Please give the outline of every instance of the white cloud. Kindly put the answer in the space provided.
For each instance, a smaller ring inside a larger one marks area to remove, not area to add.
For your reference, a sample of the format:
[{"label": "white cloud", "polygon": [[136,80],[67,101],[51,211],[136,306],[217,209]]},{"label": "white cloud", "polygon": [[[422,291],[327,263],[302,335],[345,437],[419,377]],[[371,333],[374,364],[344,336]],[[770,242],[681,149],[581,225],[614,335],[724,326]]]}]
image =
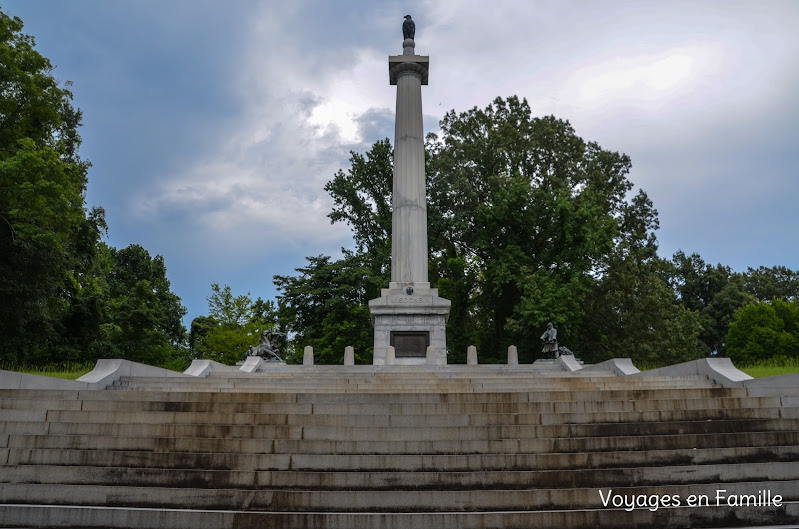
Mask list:
[{"label": "white cloud", "polygon": [[[704,192],[725,182],[725,202],[743,201],[751,185],[729,185],[724,175],[745,178],[741,171],[726,170],[736,164],[734,156],[717,156],[724,144],[741,145],[752,135],[752,122],[761,126],[790,101],[799,76],[799,41],[793,27],[799,15],[790,4],[772,4],[772,10],[753,3],[567,2],[502,2],[488,8],[480,2],[423,2],[417,20],[417,53],[431,55],[430,85],[422,89],[426,115],[441,117],[446,110],[484,106],[497,96],[518,95],[529,99],[534,112],[569,119],[582,137],[631,155],[634,163],[632,180],[650,191],[656,205],[667,215],[686,215],[680,208],[681,194],[693,183]],[[271,246],[286,245],[307,249],[304,254],[329,253],[349,239],[347,226],[331,226],[326,216],[332,204],[322,188],[338,168],[346,168],[350,148],[362,152],[377,138],[364,136],[365,116],[393,116],[394,92],[388,83],[386,57],[399,52],[402,11],[394,5],[341,13],[342,19],[387,28],[393,37],[377,41],[354,28],[349,36],[310,35],[327,22],[316,19],[306,4],[268,5],[252,16],[249,36],[237,60],[238,77],[231,78],[231,91],[245,110],[234,123],[217,131],[218,147],[186,162],[184,171],[164,176],[161,188],[142,199],[141,217],[157,217],[168,212],[184,212],[213,243],[235,248],[250,248],[254,239]],[[665,231],[670,219],[661,217]]]}]

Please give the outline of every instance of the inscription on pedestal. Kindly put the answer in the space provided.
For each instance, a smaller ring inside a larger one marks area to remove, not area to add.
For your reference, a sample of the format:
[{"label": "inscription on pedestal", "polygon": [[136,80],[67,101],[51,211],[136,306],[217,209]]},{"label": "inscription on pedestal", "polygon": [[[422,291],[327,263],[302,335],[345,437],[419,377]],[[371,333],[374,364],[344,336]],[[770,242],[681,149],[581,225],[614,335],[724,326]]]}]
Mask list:
[{"label": "inscription on pedestal", "polygon": [[395,357],[399,358],[403,357],[407,358],[412,357],[426,357],[426,350],[429,345],[429,331],[392,331],[390,337],[390,343],[395,349]]},{"label": "inscription on pedestal", "polygon": [[432,296],[418,295],[413,295],[409,296],[403,295],[395,295],[389,297],[389,303],[395,305],[428,305],[432,304]]}]

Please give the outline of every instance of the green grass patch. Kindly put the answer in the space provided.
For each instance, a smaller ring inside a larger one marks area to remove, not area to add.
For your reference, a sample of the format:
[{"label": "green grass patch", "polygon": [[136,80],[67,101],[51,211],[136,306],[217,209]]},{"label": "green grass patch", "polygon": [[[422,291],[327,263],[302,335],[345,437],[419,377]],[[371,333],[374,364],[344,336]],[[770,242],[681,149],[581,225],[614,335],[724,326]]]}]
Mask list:
[{"label": "green grass patch", "polygon": [[[769,359],[765,360],[746,366],[736,365],[737,368],[750,376],[754,378],[759,378],[796,373],[799,373],[799,359],[795,358],[787,358],[783,356],[776,356]],[[665,365],[642,362],[633,362],[636,367],[642,371],[646,371],[662,367]]]},{"label": "green grass patch", "polygon": [[751,365],[739,367],[740,370],[746,373],[754,378],[758,378],[788,374],[799,373],[799,359],[795,358],[786,358],[785,356],[779,355],[766,360],[761,361]]},{"label": "green grass patch", "polygon": [[739,369],[754,378],[758,378],[797,373],[799,372],[799,367],[789,367],[785,366],[781,367],[761,366],[750,366],[741,368]]},{"label": "green grass patch", "polygon": [[10,366],[4,363],[0,364],[0,369],[25,373],[52,377],[64,379],[74,380],[88,373],[94,369],[95,363],[85,363],[66,362],[58,364],[51,364],[39,366],[19,365]]}]

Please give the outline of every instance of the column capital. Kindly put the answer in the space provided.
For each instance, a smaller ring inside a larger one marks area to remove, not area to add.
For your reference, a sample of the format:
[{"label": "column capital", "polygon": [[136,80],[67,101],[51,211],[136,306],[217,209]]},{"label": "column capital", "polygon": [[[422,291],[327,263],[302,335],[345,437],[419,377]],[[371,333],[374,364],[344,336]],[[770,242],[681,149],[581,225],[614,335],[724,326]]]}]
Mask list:
[{"label": "column capital", "polygon": [[407,55],[400,55],[396,56],[389,56],[389,69],[390,85],[396,85],[399,74],[406,71],[417,72],[420,76],[422,85],[428,85],[429,60],[429,56]]}]

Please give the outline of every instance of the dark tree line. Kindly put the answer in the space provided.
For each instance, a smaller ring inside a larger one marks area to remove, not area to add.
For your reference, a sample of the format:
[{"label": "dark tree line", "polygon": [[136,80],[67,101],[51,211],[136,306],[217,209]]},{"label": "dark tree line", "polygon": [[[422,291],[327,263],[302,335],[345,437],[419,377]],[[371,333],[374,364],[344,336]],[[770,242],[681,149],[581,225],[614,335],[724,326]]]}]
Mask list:
[{"label": "dark tree line", "polygon": [[[534,118],[526,101],[513,97],[493,101],[487,108],[447,114],[441,122],[441,136],[429,135],[426,144],[426,162],[431,283],[453,304],[447,330],[450,361],[464,361],[467,345],[477,345],[482,362],[504,362],[507,345],[516,344],[523,361],[541,357],[539,337],[549,320],[555,322],[561,340],[588,362],[623,356],[651,364],[679,362],[712,354],[727,355],[727,333],[734,314],[748,304],[779,299],[795,300],[799,289],[799,274],[783,267],[750,269],[745,273],[734,272],[727,266],[706,264],[699,255],[677,252],[670,261],[657,256],[658,213],[644,191],[632,192],[629,158],[578,137],[568,122],[551,117]],[[321,362],[340,362],[345,345],[354,345],[361,361],[370,362],[372,342],[370,318],[366,303],[388,285],[390,265],[392,150],[389,139],[375,143],[366,155],[352,153],[349,171],[338,171],[325,188],[334,200],[331,222],[346,222],[352,229],[356,246],[337,261],[327,256],[311,257],[295,276],[275,276],[275,283],[281,292],[279,318],[294,335],[296,346],[313,345]]]},{"label": "dark tree line", "polygon": [[181,366],[185,361],[185,330],[181,320],[186,311],[179,298],[170,291],[164,260],[135,244],[119,251],[100,241],[107,228],[102,207],[88,209],[84,200],[90,163],[79,156],[81,112],[72,105],[72,93],[53,78],[51,62],[34,50],[34,39],[22,33],[23,22],[0,11],[0,361],[5,365],[87,362],[103,357],[116,357],[151,363]]}]

